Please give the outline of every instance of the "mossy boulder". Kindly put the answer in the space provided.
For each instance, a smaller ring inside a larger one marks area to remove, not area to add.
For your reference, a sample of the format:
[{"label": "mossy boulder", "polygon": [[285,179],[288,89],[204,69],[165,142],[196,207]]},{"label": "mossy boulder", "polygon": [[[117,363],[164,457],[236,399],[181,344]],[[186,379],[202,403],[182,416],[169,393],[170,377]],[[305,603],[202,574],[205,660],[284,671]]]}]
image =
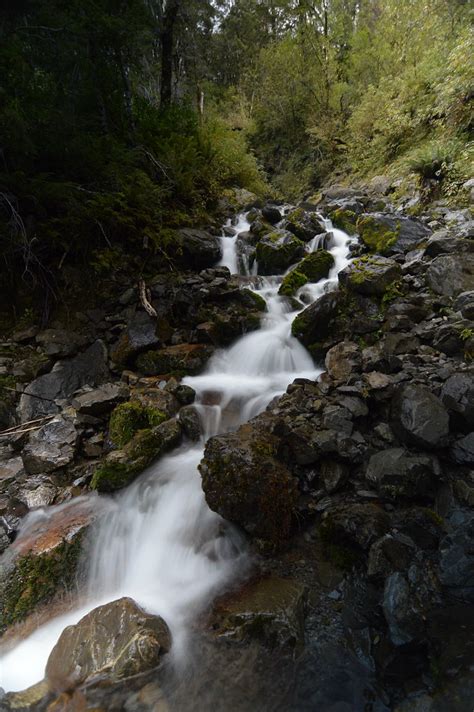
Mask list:
[{"label": "mossy boulder", "polygon": [[118,405],[114,410],[111,416],[109,424],[109,435],[112,441],[116,446],[121,447],[125,446],[139,430],[141,430],[159,425],[167,419],[165,413],[151,406],[145,406],[137,400],[133,400]]},{"label": "mossy boulder", "polygon": [[129,484],[145,469],[157,459],[180,443],[182,435],[181,424],[174,418],[166,421],[157,426],[140,430],[132,437],[122,450],[112,452],[96,470],[91,481],[91,487],[101,492],[111,492],[121,489]]},{"label": "mossy boulder", "polygon": [[344,231],[349,234],[355,234],[357,231],[357,227],[358,216],[356,212],[346,208],[340,207],[330,213],[330,218],[334,226]]},{"label": "mossy boulder", "polygon": [[284,545],[290,534],[294,520],[298,493],[296,481],[288,470],[277,458],[277,439],[267,431],[260,432],[249,424],[245,424],[235,432],[211,438],[206,445],[204,456],[199,467],[202,478],[202,484],[208,506],[223,517],[240,525],[262,550],[274,550]]},{"label": "mossy boulder", "polygon": [[290,297],[295,295],[298,290],[308,282],[308,278],[297,269],[294,269],[288,274],[284,277],[279,289],[278,294],[282,296]]},{"label": "mossy boulder", "polygon": [[180,344],[169,346],[162,349],[146,351],[138,356],[135,363],[138,370],[145,375],[164,375],[170,373],[176,373],[184,375],[191,375],[199,372],[204,366],[213,351],[211,346],[203,344]]},{"label": "mossy boulder", "polygon": [[391,285],[395,282],[400,279],[402,274],[400,265],[393,260],[382,256],[369,255],[354,259],[352,263],[339,273],[338,277],[341,284],[349,289],[363,294],[383,296]]},{"label": "mossy boulder", "polygon": [[293,234],[285,230],[275,230],[268,234],[264,235],[257,245],[256,250],[256,255],[260,273],[268,275],[280,273],[299,260],[304,254],[304,243]]},{"label": "mossy boulder", "polygon": [[308,281],[312,282],[316,282],[328,276],[331,269],[334,265],[334,259],[330,252],[326,250],[318,250],[306,256],[299,264],[297,269],[301,273],[306,276]]},{"label": "mossy boulder", "polygon": [[284,228],[291,232],[297,237],[305,242],[308,242],[313,239],[316,235],[324,233],[325,229],[314,212],[309,212],[300,207],[298,207],[287,215]]},{"label": "mossy boulder", "polygon": [[0,559],[0,630],[25,618],[39,606],[48,602],[55,596],[65,590],[74,588],[77,578],[85,534],[88,527],[107,504],[97,498],[90,500],[80,497],[51,513],[46,529],[42,519],[31,522],[29,526],[24,528],[14,542],[4,553]]},{"label": "mossy boulder", "polygon": [[414,249],[428,239],[432,233],[424,224],[417,220],[390,214],[378,213],[369,213],[359,216],[356,227],[362,241],[371,251],[388,255],[405,252]]}]

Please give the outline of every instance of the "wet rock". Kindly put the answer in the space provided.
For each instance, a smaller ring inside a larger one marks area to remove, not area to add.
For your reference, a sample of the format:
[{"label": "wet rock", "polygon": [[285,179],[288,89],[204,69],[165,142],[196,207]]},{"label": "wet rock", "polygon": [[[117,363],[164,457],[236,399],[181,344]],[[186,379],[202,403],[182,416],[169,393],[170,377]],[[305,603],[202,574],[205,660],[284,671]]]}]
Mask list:
[{"label": "wet rock", "polygon": [[275,577],[271,576],[246,585],[238,593],[228,596],[217,605],[217,621],[214,627],[218,635],[237,641],[256,639],[272,649],[284,647],[294,648],[299,647],[304,643],[304,621],[307,590],[304,585],[291,579]]},{"label": "wet rock", "polygon": [[36,341],[41,347],[43,351],[48,357],[61,358],[75,355],[80,349],[84,347],[86,343],[86,339],[78,333],[59,329],[47,329],[36,334]]},{"label": "wet rock", "polygon": [[440,545],[440,556],[441,582],[451,595],[459,599],[474,603],[474,517],[470,516],[451,533],[444,537]]},{"label": "wet rock", "polygon": [[440,471],[439,465],[435,459],[427,455],[411,455],[402,448],[390,448],[377,453],[371,456],[366,472],[366,478],[376,486],[381,495],[392,498],[405,497],[427,496],[433,493],[432,485],[434,476],[439,475]]},{"label": "wet rock", "polygon": [[268,432],[260,433],[249,424],[245,424],[235,432],[211,438],[206,444],[204,456],[199,467],[202,478],[202,484],[208,506],[225,518],[238,524],[254,539],[259,539],[270,546],[276,547],[285,542],[291,529],[297,496],[296,481],[276,456],[277,441]]},{"label": "wet rock", "polygon": [[105,381],[109,376],[109,371],[107,365],[107,350],[103,342],[98,340],[82,353],[69,360],[62,360],[57,362],[50,373],[38,377],[25,388],[26,395],[22,395],[19,404],[18,411],[22,423],[39,416],[58,412],[59,408],[55,401],[70,398],[74,392],[86,385],[93,387]]},{"label": "wet rock", "polygon": [[296,237],[305,242],[308,242],[316,236],[324,233],[325,229],[314,212],[313,213],[305,211],[303,208],[297,208],[288,214],[284,223],[285,229],[293,233]]},{"label": "wet rock", "polygon": [[111,410],[120,402],[127,399],[130,390],[123,384],[107,383],[96,389],[89,389],[73,398],[72,404],[78,413],[99,417],[105,414]]},{"label": "wet rock", "polygon": [[179,421],[181,422],[185,436],[193,441],[197,441],[201,438],[202,432],[201,423],[197,409],[193,405],[189,405],[182,408],[179,413]]},{"label": "wet rock", "polygon": [[178,344],[161,349],[146,352],[137,357],[136,361],[136,365],[139,370],[146,375],[162,375],[174,372],[189,374],[193,374],[199,372],[204,366],[210,356],[213,352],[213,348],[205,344]]},{"label": "wet rock", "polygon": [[338,316],[339,310],[344,300],[340,292],[335,291],[324,295],[319,299],[300,313],[293,322],[292,327],[292,332],[304,345],[308,346],[321,341],[331,333],[333,325]]},{"label": "wet rock", "polygon": [[180,443],[182,435],[182,426],[175,418],[166,421],[155,427],[139,430],[126,445],[123,449],[111,452],[95,471],[91,483],[91,487],[101,492],[113,492],[126,486],[131,482],[145,469],[157,459]]},{"label": "wet rock", "polygon": [[392,425],[406,442],[423,447],[438,447],[442,445],[449,431],[449,416],[441,401],[425,386],[414,384],[410,384],[401,388],[395,397],[392,408]]},{"label": "wet rock", "polygon": [[26,518],[17,537],[0,558],[0,628],[23,619],[34,610],[37,605],[47,602],[62,590],[73,587],[76,581],[84,534],[87,528],[97,516],[107,508],[107,503],[97,498],[80,497],[64,505],[59,506],[41,516],[35,513]]},{"label": "wet rock", "polygon": [[474,465],[474,432],[471,432],[462,438],[458,439],[453,445],[451,449],[451,455],[455,462],[462,465]]},{"label": "wet rock", "polygon": [[304,243],[294,235],[288,231],[282,230],[274,230],[261,238],[257,245],[256,254],[260,274],[278,274],[285,270],[298,260],[304,256]]},{"label": "wet rock", "polygon": [[116,681],[154,668],[159,665],[161,658],[171,649],[171,635],[167,625],[161,617],[151,615],[142,610],[131,598],[122,598],[94,609],[86,615],[75,625],[69,626],[64,630],[49,657],[46,668],[46,678],[53,685],[73,686],[100,675],[106,675],[108,679]]},{"label": "wet rock", "polygon": [[183,228],[178,231],[178,244],[179,248],[173,256],[173,260],[180,266],[186,269],[198,270],[213,266],[222,258],[222,249],[220,239],[203,230],[188,228]]},{"label": "wet rock", "polygon": [[413,249],[431,236],[431,231],[422,223],[415,219],[390,214],[378,213],[371,213],[360,216],[357,222],[357,230],[363,243],[373,251],[389,255],[407,252]]},{"label": "wet rock", "polygon": [[266,204],[262,209],[262,215],[264,219],[272,225],[274,225],[279,222],[282,218],[280,211],[276,206],[270,204]]},{"label": "wet rock", "polygon": [[338,278],[341,284],[351,290],[359,292],[366,295],[384,295],[387,289],[392,283],[401,278],[401,269],[398,263],[391,259],[380,256],[366,256],[354,260],[351,264],[339,273]]},{"label": "wet rock", "polygon": [[326,355],[325,362],[326,368],[330,376],[337,381],[347,381],[354,372],[360,372],[361,366],[361,354],[359,346],[353,342],[347,341],[343,341],[331,348]]},{"label": "wet rock", "polygon": [[470,289],[474,281],[474,254],[452,255],[441,255],[434,259],[428,268],[426,274],[426,280],[431,289],[438,294],[450,297],[453,297]]},{"label": "wet rock", "polygon": [[73,424],[62,416],[57,416],[30,435],[29,440],[22,453],[24,467],[29,474],[38,474],[46,472],[52,472],[69,464],[74,459],[78,438],[78,434]]},{"label": "wet rock", "polygon": [[144,311],[136,311],[129,321],[126,328],[122,333],[118,341],[111,349],[111,358],[118,366],[123,367],[132,363],[135,358],[145,349],[159,345],[159,338],[157,334],[157,322]]}]

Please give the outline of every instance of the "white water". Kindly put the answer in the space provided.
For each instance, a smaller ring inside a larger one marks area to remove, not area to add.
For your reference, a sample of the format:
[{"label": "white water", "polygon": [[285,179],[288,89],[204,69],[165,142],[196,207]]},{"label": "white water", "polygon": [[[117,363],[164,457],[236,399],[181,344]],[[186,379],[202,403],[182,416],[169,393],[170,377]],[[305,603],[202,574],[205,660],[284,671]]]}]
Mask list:
[{"label": "white water", "polygon": [[[185,444],[152,466],[110,504],[110,508],[95,528],[87,594],[80,607],[45,624],[0,659],[0,685],[7,690],[23,689],[41,679],[50,652],[65,626],[76,623],[83,615],[98,605],[125,595],[130,596],[148,611],[162,615],[170,627],[173,635],[173,654],[176,662],[184,659],[190,622],[209,604],[216,593],[244,572],[248,562],[244,540],[234,527],[209,510],[204,498],[197,466],[202,457],[205,439],[245,421],[259,413],[297,377],[315,379],[321,372],[301,344],[291,336],[291,323],[298,311],[291,308],[287,300],[277,295],[281,277],[256,278],[255,290],[267,301],[267,310],[259,330],[242,337],[231,348],[216,351],[203,375],[183,380],[197,391],[196,404],[202,419],[204,434],[203,442],[197,445]],[[335,262],[328,279],[302,287],[296,296],[308,304],[337,285],[337,273],[349,263],[349,246],[352,239],[326,222],[326,226],[333,234],[330,246]],[[241,215],[236,226],[236,236],[223,237],[223,264],[233,272],[237,271],[237,234],[250,228],[245,215]],[[319,247],[318,235],[308,246],[308,252]]]}]

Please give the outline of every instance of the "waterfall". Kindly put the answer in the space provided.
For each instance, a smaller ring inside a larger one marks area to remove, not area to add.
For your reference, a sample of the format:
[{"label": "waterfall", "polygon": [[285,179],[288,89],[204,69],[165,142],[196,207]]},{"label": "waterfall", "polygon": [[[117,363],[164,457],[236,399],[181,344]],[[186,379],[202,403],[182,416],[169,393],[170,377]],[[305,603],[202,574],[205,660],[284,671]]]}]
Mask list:
[{"label": "waterfall", "polygon": [[[50,652],[64,627],[75,623],[86,613],[97,606],[123,596],[130,596],[149,612],[163,616],[173,635],[172,655],[178,660],[184,658],[191,621],[212,601],[214,595],[245,572],[249,559],[244,540],[235,527],[210,510],[206,504],[197,467],[203,455],[205,440],[215,434],[233,428],[258,414],[297,377],[316,379],[323,369],[316,368],[307,350],[291,335],[291,322],[299,311],[291,307],[287,299],[278,295],[281,277],[256,277],[255,291],[266,300],[267,309],[259,329],[238,339],[231,347],[216,351],[202,375],[183,379],[196,391],[196,406],[201,417],[204,436],[199,444],[185,444],[149,468],[124,491],[110,501],[110,505],[93,529],[90,538],[93,543],[90,561],[86,596],[79,607],[43,625],[0,659],[0,685],[7,690],[23,689],[41,679]],[[303,286],[295,296],[308,304],[337,286],[337,275],[349,262],[349,246],[353,239],[326,220],[325,226],[332,234],[330,251],[334,258],[334,265],[327,279]],[[239,215],[234,236],[222,236],[223,256],[221,263],[234,273],[238,270],[237,233],[250,229],[245,213]],[[307,247],[308,252],[319,248],[320,243],[317,236]]]}]

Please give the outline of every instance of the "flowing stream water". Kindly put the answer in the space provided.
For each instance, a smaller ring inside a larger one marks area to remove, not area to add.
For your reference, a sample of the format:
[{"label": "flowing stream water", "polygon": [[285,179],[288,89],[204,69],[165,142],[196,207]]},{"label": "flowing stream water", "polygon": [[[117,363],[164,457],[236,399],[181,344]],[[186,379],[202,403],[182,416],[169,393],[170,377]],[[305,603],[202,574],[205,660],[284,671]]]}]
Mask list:
[{"label": "flowing stream water", "polygon": [[[282,277],[255,277],[251,288],[266,300],[267,309],[259,330],[241,337],[231,347],[216,351],[202,375],[184,379],[196,392],[196,406],[199,410],[204,435],[200,444],[186,443],[149,468],[121,494],[110,500],[109,505],[93,528],[87,591],[77,608],[46,623],[0,658],[0,685],[6,690],[20,690],[42,679],[49,654],[63,629],[97,606],[128,595],[149,612],[161,615],[169,625],[173,636],[172,654],[176,661],[185,659],[186,641],[192,620],[212,601],[213,596],[244,573],[249,562],[244,539],[234,527],[208,508],[202,491],[198,465],[203,455],[204,444],[209,437],[235,427],[258,414],[297,377],[316,379],[321,373],[306,350],[291,334],[291,323],[299,310],[292,307],[287,299],[277,295]],[[305,306],[337,286],[337,275],[349,262],[351,238],[325,220],[325,227],[331,234],[328,247],[335,261],[328,278],[305,285],[296,295]],[[222,237],[223,257],[220,264],[228,267],[232,273],[249,274],[248,264],[238,253],[238,233],[250,229],[244,212],[234,225],[235,235]],[[28,518],[47,515],[53,507],[28,515],[19,536],[28,530]],[[316,236],[307,246],[308,253],[321,247],[321,236]]]}]

